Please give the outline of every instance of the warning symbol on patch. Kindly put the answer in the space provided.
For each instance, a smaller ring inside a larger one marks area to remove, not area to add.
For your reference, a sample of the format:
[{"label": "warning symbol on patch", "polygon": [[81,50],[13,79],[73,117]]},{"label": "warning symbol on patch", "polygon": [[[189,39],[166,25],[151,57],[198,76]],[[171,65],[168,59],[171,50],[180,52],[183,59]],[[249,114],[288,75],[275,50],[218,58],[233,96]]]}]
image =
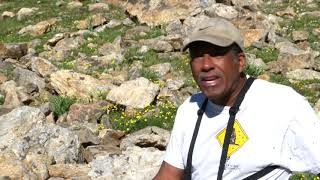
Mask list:
[{"label": "warning symbol on patch", "polygon": [[[238,121],[239,120],[235,120],[232,132],[229,146],[227,154],[228,158],[229,157],[235,152],[239,149],[248,141],[248,137]],[[216,137],[222,148],[223,144],[226,131],[226,128],[223,129],[223,130],[218,133]]]}]

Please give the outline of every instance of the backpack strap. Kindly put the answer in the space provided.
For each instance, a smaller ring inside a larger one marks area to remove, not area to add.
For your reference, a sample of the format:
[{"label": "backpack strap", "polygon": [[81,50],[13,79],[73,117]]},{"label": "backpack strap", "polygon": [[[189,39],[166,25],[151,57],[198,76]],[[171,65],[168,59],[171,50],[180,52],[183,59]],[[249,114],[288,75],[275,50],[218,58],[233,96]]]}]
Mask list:
[{"label": "backpack strap", "polygon": [[184,180],[191,180],[192,170],[192,156],[195,143],[198,133],[199,129],[203,114],[204,114],[208,100],[208,98],[206,98],[197,113],[198,117],[193,134],[189,149],[188,153],[187,164],[186,168],[184,170]]},{"label": "backpack strap", "polygon": [[230,117],[227,125],[226,133],[224,139],[223,147],[221,155],[219,167],[217,180],[222,180],[223,173],[225,168],[225,164],[227,159],[227,154],[230,142],[230,140],[232,133],[234,123],[236,114],[238,112],[240,104],[241,104],[244,98],[246,93],[255,79],[256,78],[250,77],[246,82],[238,95],[234,104],[230,109],[229,112]]},{"label": "backpack strap", "polygon": [[264,176],[269,173],[278,168],[280,168],[280,166],[274,165],[272,166],[268,166],[257,172],[243,179],[244,180],[256,180]]}]

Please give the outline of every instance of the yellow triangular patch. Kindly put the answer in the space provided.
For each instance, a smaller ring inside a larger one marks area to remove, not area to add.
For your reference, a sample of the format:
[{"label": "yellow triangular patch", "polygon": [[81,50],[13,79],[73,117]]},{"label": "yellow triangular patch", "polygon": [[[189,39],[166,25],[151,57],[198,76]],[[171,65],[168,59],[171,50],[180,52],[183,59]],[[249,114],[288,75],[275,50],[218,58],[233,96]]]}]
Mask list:
[{"label": "yellow triangular patch", "polygon": [[[248,141],[248,137],[238,121],[239,120],[235,120],[233,128],[233,132],[231,136],[231,138],[227,154],[228,158],[229,157],[235,152],[239,149]],[[216,137],[222,148],[223,144],[226,131],[226,128],[223,129],[223,130],[218,133]]]}]

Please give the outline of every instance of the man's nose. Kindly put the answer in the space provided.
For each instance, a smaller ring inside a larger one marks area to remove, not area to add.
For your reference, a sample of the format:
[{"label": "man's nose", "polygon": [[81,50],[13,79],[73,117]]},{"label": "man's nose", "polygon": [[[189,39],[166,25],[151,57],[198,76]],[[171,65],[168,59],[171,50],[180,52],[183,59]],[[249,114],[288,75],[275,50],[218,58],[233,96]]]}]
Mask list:
[{"label": "man's nose", "polygon": [[212,60],[212,58],[210,54],[206,53],[203,55],[202,67],[204,71],[208,71],[212,69],[213,69]]}]

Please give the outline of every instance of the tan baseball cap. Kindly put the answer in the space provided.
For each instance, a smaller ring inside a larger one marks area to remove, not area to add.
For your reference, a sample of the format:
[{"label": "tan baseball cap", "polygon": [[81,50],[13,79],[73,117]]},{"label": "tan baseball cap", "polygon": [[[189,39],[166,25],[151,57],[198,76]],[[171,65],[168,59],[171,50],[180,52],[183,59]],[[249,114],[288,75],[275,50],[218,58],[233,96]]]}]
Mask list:
[{"label": "tan baseball cap", "polygon": [[236,43],[243,51],[243,39],[240,34],[240,31],[230,22],[222,18],[210,18],[210,19],[203,21],[199,24],[199,28],[188,36],[183,43],[183,48],[180,50],[184,51],[189,48],[190,44],[197,41],[202,41],[206,42],[223,47],[225,47],[229,46],[234,43]]}]

